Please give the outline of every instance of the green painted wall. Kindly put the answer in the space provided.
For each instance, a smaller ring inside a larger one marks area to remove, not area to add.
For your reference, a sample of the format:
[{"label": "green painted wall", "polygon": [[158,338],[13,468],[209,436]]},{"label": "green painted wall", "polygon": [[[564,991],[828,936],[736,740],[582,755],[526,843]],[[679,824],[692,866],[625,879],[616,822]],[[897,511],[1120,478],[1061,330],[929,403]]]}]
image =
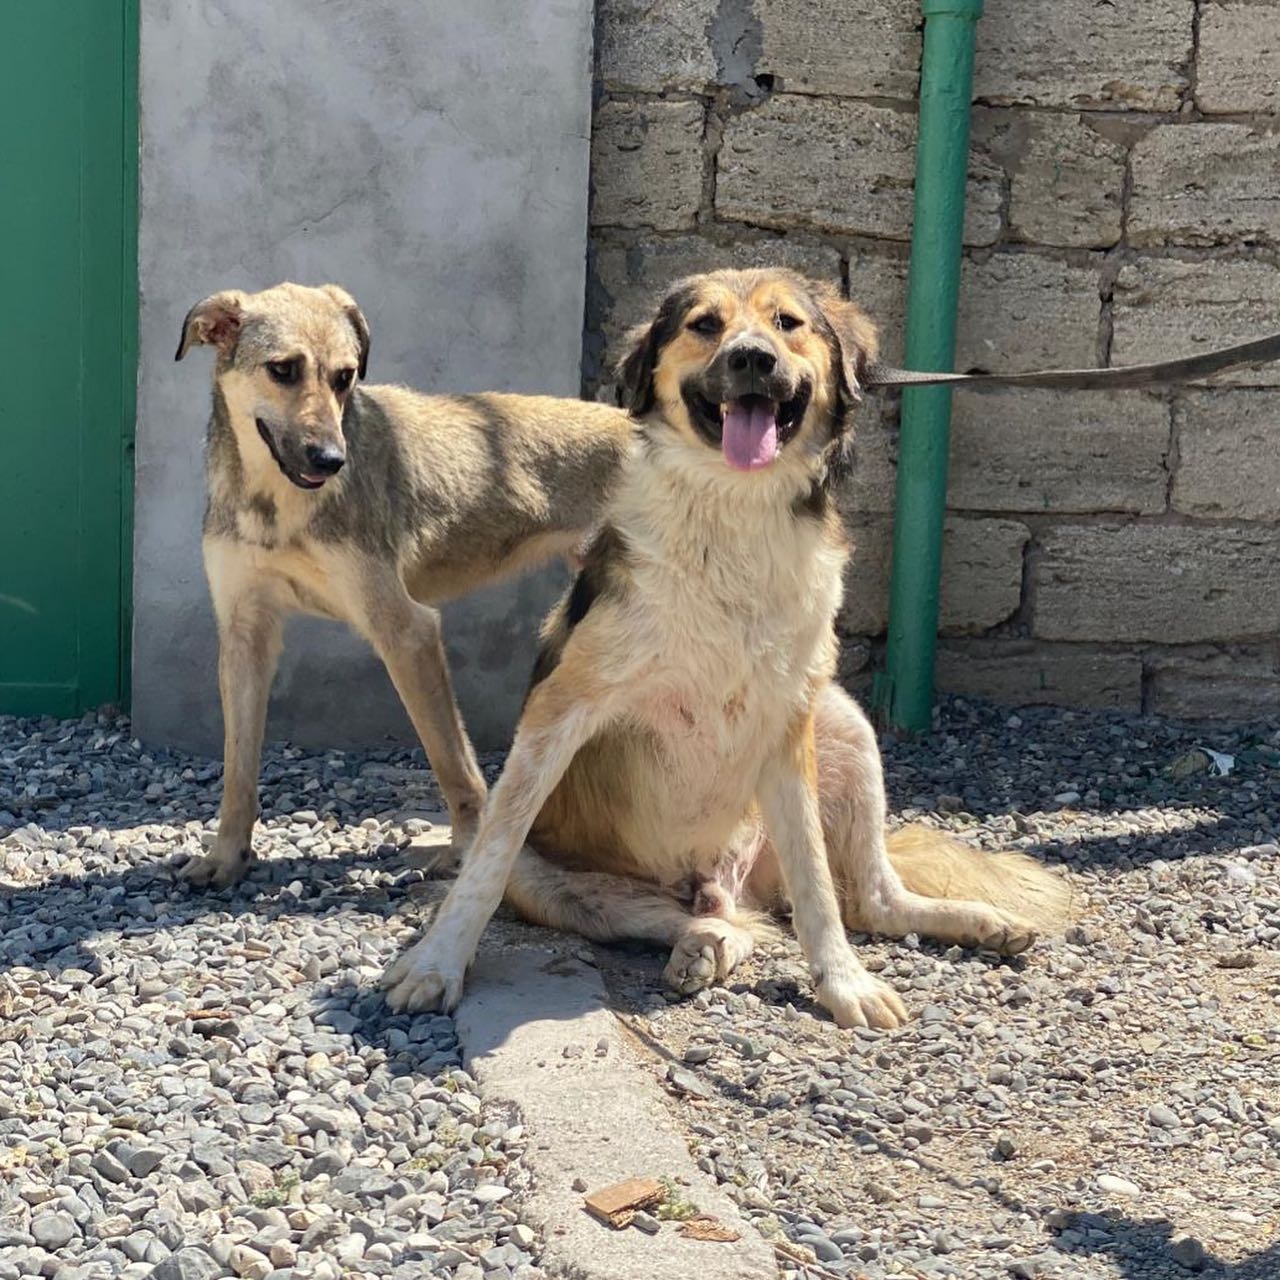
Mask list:
[{"label": "green painted wall", "polygon": [[0,392],[0,712],[72,715],[92,706],[127,700],[136,324],[137,0],[60,0],[44,4],[11,4],[4,6],[5,74],[0,77],[0,118],[6,122],[0,195],[0,351],[4,352]]}]

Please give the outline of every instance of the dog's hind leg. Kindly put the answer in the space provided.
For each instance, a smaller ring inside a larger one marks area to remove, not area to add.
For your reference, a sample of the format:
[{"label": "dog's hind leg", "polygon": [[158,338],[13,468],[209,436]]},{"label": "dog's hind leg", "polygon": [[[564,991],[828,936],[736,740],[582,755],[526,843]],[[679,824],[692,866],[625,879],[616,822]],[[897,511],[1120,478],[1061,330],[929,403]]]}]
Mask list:
[{"label": "dog's hind leg", "polygon": [[556,930],[578,933],[594,941],[637,940],[664,944],[673,947],[663,978],[675,990],[686,995],[727,978],[754,948],[753,916],[740,916],[727,900],[719,907],[723,914],[692,914],[688,907],[656,885],[624,876],[564,869],[527,848],[519,854],[506,887],[506,900],[527,920]]},{"label": "dog's hind leg", "polygon": [[[966,946],[977,946],[1012,954],[1022,951],[1034,941],[1039,915],[1024,910],[1025,895],[982,891],[980,881],[997,890],[999,881],[1024,871],[1027,860],[1016,855],[983,853],[931,832],[935,875],[917,875],[904,861],[901,875],[896,847],[901,834],[885,839],[886,803],[881,760],[873,727],[853,699],[836,685],[828,685],[820,696],[815,718],[821,816],[828,855],[841,899],[845,922],[849,927],[894,936],[915,933]],[[1032,878],[1053,887],[1061,883],[1037,866]],[[928,856],[916,860],[924,868]]]},{"label": "dog's hind leg", "polygon": [[396,582],[369,605],[364,628],[382,660],[418,734],[451,814],[454,848],[464,847],[473,837],[486,796],[485,782],[457,707],[449,671],[438,610],[412,600]]},{"label": "dog's hind leg", "polygon": [[182,869],[182,874],[191,884],[221,888],[235,883],[242,877],[253,858],[252,831],[258,812],[258,777],[269,693],[282,645],[282,617],[276,607],[256,593],[246,593],[229,600],[218,589],[219,581],[211,570],[219,638],[218,676],[224,727],[223,793],[216,839],[209,854],[192,858]]}]

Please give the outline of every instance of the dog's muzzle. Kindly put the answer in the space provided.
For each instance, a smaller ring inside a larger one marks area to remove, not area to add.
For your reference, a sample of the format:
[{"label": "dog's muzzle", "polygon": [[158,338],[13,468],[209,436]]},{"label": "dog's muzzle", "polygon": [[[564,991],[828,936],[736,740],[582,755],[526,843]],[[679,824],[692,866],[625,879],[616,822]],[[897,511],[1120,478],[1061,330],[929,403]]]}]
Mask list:
[{"label": "dog's muzzle", "polygon": [[291,466],[284,458],[278,448],[272,431],[262,418],[255,419],[258,432],[282,474],[294,485],[305,490],[316,490],[322,487],[332,475],[336,474],[344,465],[345,455],[337,447],[310,445],[306,446],[307,464],[306,468]]},{"label": "dog's muzzle", "polygon": [[769,466],[800,428],[813,390],[806,380],[797,384],[779,370],[777,353],[766,342],[739,343],[720,352],[704,374],[684,386],[683,395],[694,426],[709,443],[719,447],[727,464],[737,471],[755,471]]}]

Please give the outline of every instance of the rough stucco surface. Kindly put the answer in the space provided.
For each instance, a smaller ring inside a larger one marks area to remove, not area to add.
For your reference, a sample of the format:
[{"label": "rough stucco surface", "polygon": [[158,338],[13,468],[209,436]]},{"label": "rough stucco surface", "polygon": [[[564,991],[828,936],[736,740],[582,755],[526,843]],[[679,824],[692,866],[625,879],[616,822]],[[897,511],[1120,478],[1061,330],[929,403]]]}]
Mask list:
[{"label": "rough stucco surface", "polygon": [[[1151,361],[1280,329],[1279,123],[1280,0],[1161,0],[1116,6],[1085,0],[988,0],[978,30],[957,368],[1007,369]],[[1190,715],[1274,714],[1280,706],[1280,620],[1273,584],[1280,576],[1280,448],[1275,447],[1280,363],[1201,386],[1107,396],[1030,393],[955,397],[938,679],[942,689],[1006,700],[1111,706]],[[876,0],[860,6],[763,0],[598,0],[597,136],[621,116],[673,102],[703,125],[699,147],[670,148],[636,172],[633,152],[596,148],[585,364],[587,386],[606,396],[619,338],[676,275],[714,266],[786,263],[839,283],[879,321],[885,358],[901,360],[914,166],[914,115],[920,57],[919,6]],[[897,399],[863,409],[854,481],[842,503],[859,549],[848,578],[840,672],[860,689],[882,656],[897,448]],[[649,216],[618,216],[621,195],[642,190]],[[675,192],[681,201],[678,228],[662,215]]]},{"label": "rough stucco surface", "polygon": [[[201,450],[209,399],[209,356],[197,351],[179,366],[171,359],[182,318],[192,302],[221,287],[261,288],[285,279],[341,282],[361,301],[373,329],[370,381],[403,381],[426,390],[510,389],[575,395],[579,391],[588,177],[592,8],[587,0],[471,5],[451,1],[383,0],[374,7],[277,0],[267,13],[258,0],[223,0],[198,6],[144,0],[141,7],[140,349],[135,570],[134,714],[139,733],[150,740],[216,749],[221,733],[215,681],[215,634],[198,552],[203,488]],[[268,734],[335,746],[411,736],[409,725],[382,670],[367,648],[335,624],[293,624],[273,699]],[[527,677],[535,623],[561,582],[550,571],[449,607],[445,620],[463,712],[479,746],[498,746],[509,733]]]}]

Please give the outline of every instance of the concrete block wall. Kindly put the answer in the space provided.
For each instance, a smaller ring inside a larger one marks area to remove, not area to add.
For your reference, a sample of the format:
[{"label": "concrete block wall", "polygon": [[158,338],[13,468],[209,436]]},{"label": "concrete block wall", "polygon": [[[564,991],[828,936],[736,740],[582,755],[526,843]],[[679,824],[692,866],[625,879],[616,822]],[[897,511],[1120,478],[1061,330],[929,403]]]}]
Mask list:
[{"label": "concrete block wall", "polygon": [[[1142,5],[1097,5],[1091,0],[989,0],[979,27],[957,368],[998,369],[1138,362],[1243,340],[1280,326],[1280,0],[1146,0]],[[1280,707],[1280,365],[1180,391],[956,396],[941,614],[940,687],[1015,702],[1105,706],[1197,717],[1275,713]],[[620,337],[674,277],[713,266],[782,263],[840,282],[881,324],[886,356],[901,359],[921,37],[917,6],[909,1],[598,0],[585,381],[589,392],[607,396]],[[861,414],[857,474],[843,501],[857,545],[842,619],[844,678],[858,685],[878,659],[885,625],[897,425],[896,400],[874,399]]]}]

